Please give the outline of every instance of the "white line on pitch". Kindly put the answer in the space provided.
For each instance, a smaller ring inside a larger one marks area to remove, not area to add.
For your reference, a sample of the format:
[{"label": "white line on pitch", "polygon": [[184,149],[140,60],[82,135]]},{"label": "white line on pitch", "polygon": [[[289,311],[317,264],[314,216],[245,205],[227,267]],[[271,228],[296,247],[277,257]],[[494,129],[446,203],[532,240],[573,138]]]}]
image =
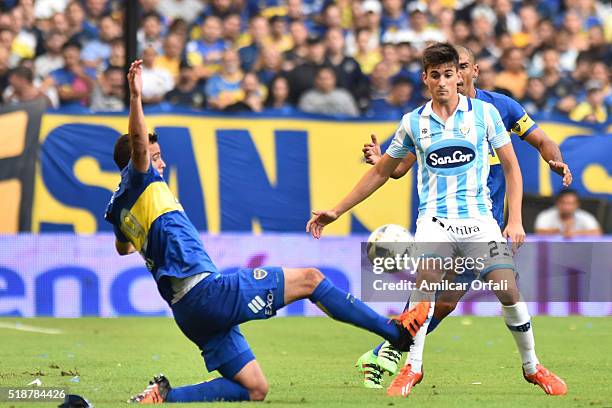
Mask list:
[{"label": "white line on pitch", "polygon": [[38,327],[34,326],[26,325],[22,323],[18,322],[10,323],[4,322],[0,322],[0,329],[4,328],[5,329],[9,329],[21,331],[40,333],[47,334],[61,334],[64,332],[58,329]]}]

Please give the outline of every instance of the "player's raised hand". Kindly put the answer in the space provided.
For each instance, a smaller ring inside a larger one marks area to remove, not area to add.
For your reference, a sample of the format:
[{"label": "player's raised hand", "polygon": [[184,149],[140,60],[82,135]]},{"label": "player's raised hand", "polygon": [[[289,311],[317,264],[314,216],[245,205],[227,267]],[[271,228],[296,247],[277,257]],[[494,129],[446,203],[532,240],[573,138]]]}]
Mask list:
[{"label": "player's raised hand", "polygon": [[366,163],[373,165],[380,159],[382,155],[379,143],[375,134],[371,134],[371,143],[365,143],[362,150]]},{"label": "player's raised hand", "polygon": [[512,250],[515,255],[518,249],[523,243],[525,239],[525,232],[521,223],[515,223],[509,222],[505,229],[504,228],[503,234],[504,238],[511,240],[512,244]]},{"label": "player's raised hand", "polygon": [[129,69],[127,77],[130,90],[130,95],[133,97],[140,97],[142,92],[142,60],[135,60],[131,65]]},{"label": "player's raised hand", "polygon": [[311,219],[308,222],[306,226],[306,232],[310,232],[315,239],[320,239],[323,228],[337,219],[338,215],[335,211],[331,210],[321,211],[313,210]]},{"label": "player's raised hand", "polygon": [[551,169],[551,170],[555,172],[563,177],[563,186],[568,187],[572,183],[573,179],[571,172],[568,165],[566,163],[557,161],[550,160],[548,163]]}]

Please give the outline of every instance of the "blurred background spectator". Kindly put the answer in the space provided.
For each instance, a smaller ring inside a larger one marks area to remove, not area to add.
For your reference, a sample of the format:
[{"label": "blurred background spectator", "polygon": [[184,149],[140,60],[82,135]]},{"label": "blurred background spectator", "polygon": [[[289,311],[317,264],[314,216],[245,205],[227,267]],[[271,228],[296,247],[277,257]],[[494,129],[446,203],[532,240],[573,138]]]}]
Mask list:
[{"label": "blurred background spectator", "polygon": [[290,114],[296,111],[289,101],[290,91],[289,82],[285,76],[277,76],[270,81],[269,86],[269,90],[267,98],[265,102],[265,107],[269,109],[272,112],[282,114]]},{"label": "blurred background spectator", "polygon": [[124,98],[124,89],[125,77],[123,74],[123,69],[115,66],[109,66],[100,77],[92,93],[91,102],[91,108],[93,112],[102,111],[117,112],[125,109]]},{"label": "blurred background spectator", "polygon": [[121,36],[121,28],[117,21],[115,21],[109,13],[100,17],[97,27],[98,36],[85,44],[81,53],[81,58],[83,63],[86,67],[95,68],[99,67],[102,63],[109,59],[111,54],[111,41],[116,38]]},{"label": "blurred background spectator", "polygon": [[58,105],[58,96],[54,88],[43,88],[40,80],[33,77],[32,69],[25,66],[20,66],[11,70],[8,75],[8,85],[4,91],[2,96],[5,103],[12,104],[31,101],[41,98],[44,99],[48,107],[56,108]]},{"label": "blurred background spectator", "polygon": [[180,64],[178,79],[174,88],[165,95],[164,99],[171,104],[179,106],[188,107],[197,109],[202,108],[206,105],[206,98],[203,87],[201,86],[194,68],[185,61]]},{"label": "blurred background spectator", "polygon": [[585,86],[586,94],[586,100],[577,105],[571,112],[569,118],[575,121],[584,121],[594,123],[605,123],[607,120],[607,114],[606,107],[604,103],[605,97],[603,85],[600,81],[594,79],[588,81]]},{"label": "blurred background spectator", "polygon": [[95,69],[85,66],[80,58],[81,46],[78,42],[71,41],[64,44],[62,48],[62,53],[63,65],[61,68],[51,71],[45,80],[44,86],[54,86],[57,90],[61,107],[71,108],[89,105],[89,98],[95,83],[96,77]]},{"label": "blurred background spectator", "polygon": [[532,77],[528,80],[526,93],[524,97],[520,102],[530,116],[536,115],[540,113],[547,113],[551,111],[551,99],[543,79],[540,77]]},{"label": "blurred background spectator", "polygon": [[314,88],[307,91],[300,97],[298,107],[305,112],[312,113],[338,115],[344,115],[352,117],[358,116],[359,112],[356,103],[352,96],[346,89],[338,88],[337,83],[336,72],[332,67],[326,66],[322,66],[317,71],[315,75]]},{"label": "blurred background spectator", "polygon": [[412,81],[408,78],[402,76],[398,76],[392,80],[391,90],[389,94],[386,98],[372,100],[365,116],[372,117],[391,119],[400,121],[405,112],[411,111],[419,105],[414,100],[414,86]]},{"label": "blurred background spectator", "polygon": [[295,68],[288,72],[288,76],[291,86],[291,93],[290,98],[292,103],[296,104],[304,92],[312,88],[314,84],[315,77],[317,70],[327,63],[325,55],[326,51],[325,45],[320,37],[316,36],[308,37],[307,44],[307,52],[303,62],[296,64]]},{"label": "blurred background spectator", "polygon": [[[261,2],[248,0],[137,0],[141,7],[137,38],[139,55],[147,59],[146,72],[156,82],[147,103],[178,103],[197,109],[224,109],[240,100],[234,97],[219,103],[219,95],[239,94],[245,73],[255,72],[260,88],[265,88],[264,110],[273,105],[278,112],[293,112],[304,93],[315,86],[315,74],[323,66],[333,67],[338,90],[346,90],[357,103],[359,114],[370,116],[385,111],[394,116],[421,103],[420,55],[424,47],[432,41],[447,41],[471,47],[479,64],[478,88],[507,93],[523,102],[531,115],[563,115],[573,120],[600,123],[609,121],[612,99],[610,82],[612,54],[612,10],[609,3],[599,0],[553,0],[540,2],[507,0],[424,1],[420,0],[272,0]],[[23,60],[33,60],[33,85],[46,94],[48,89],[56,89],[61,109],[88,108],[101,109],[104,105],[92,105],[110,89],[108,75],[116,80],[117,70],[109,67],[124,67],[126,57],[122,34],[125,0],[16,0],[2,3],[0,15],[0,93],[8,86],[10,69],[18,67]],[[221,71],[222,57],[228,48],[237,52],[238,72]],[[401,103],[410,85],[398,76],[412,81],[409,103]],[[117,109],[120,105],[110,102],[109,109]],[[202,95],[204,89],[211,93],[210,99]],[[288,89],[288,99],[282,95]]]},{"label": "blurred background spectator", "polygon": [[62,48],[67,39],[65,34],[56,29],[52,29],[45,35],[43,51],[40,55],[36,57],[34,65],[37,78],[38,77],[43,78],[47,76],[50,72],[60,68],[63,66]]},{"label": "blurred background spectator", "polygon": [[553,235],[560,234],[566,237],[570,237],[584,235],[601,235],[602,231],[597,219],[590,213],[580,208],[580,199],[576,191],[571,189],[564,189],[559,192],[555,199],[555,206],[542,212],[536,217],[535,226],[535,230],[536,234],[542,234]]},{"label": "blurred background spectator", "polygon": [[156,66],[155,62],[158,55],[156,49],[151,46],[144,49],[142,56],[143,63],[142,66],[142,79],[143,83],[142,94],[143,104],[157,104],[161,102],[166,93],[174,88],[174,79],[170,72],[163,68]]},{"label": "blurred background spectator", "polygon": [[199,39],[190,41],[186,47],[186,56],[190,64],[195,67],[199,78],[208,78],[215,74],[219,69],[222,53],[229,47],[221,37],[221,21],[216,15],[209,15],[204,17],[200,26],[201,33]]},{"label": "blurred background spectator", "polygon": [[224,112],[261,112],[264,107],[264,103],[266,96],[266,88],[261,85],[255,72],[247,72],[243,77],[240,83],[240,95],[238,101],[224,108]]},{"label": "blurred background spectator", "polygon": [[240,62],[238,54],[235,50],[229,49],[222,54],[222,59],[220,71],[214,75],[206,82],[205,92],[208,108],[216,110],[222,110],[240,100],[242,96],[241,87],[241,82],[243,77],[243,73],[240,69]]}]

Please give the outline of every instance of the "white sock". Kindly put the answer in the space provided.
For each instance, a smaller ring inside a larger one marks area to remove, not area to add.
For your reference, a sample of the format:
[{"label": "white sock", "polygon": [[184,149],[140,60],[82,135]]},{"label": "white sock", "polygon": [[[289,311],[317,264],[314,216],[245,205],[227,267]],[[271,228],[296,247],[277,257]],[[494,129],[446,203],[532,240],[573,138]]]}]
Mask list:
[{"label": "white sock", "polygon": [[424,348],[428,325],[433,314],[435,303],[435,292],[427,292],[419,290],[416,290],[411,293],[409,308],[413,308],[417,304],[422,301],[430,301],[430,308],[427,320],[420,328],[413,340],[413,344],[410,348],[409,357],[405,360],[405,365],[410,364],[413,372],[422,372],[422,365]]},{"label": "white sock", "polygon": [[535,352],[535,342],[529,314],[526,303],[522,301],[510,306],[502,305],[502,308],[505,322],[513,336],[522,359],[523,368],[527,374],[534,374],[537,370],[538,359]]}]

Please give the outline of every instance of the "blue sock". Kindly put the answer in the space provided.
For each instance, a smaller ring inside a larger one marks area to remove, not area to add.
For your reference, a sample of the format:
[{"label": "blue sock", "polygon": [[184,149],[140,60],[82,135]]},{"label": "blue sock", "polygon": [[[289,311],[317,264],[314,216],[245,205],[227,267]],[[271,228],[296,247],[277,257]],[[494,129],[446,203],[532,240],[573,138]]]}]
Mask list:
[{"label": "blue sock", "polygon": [[376,356],[378,356],[378,354],[381,348],[384,344],[384,342],[382,342],[376,346],[373,351],[373,354]]},{"label": "blue sock", "polygon": [[438,325],[441,321],[434,316],[432,314],[427,330],[427,334],[428,334],[434,330]]},{"label": "blue sock", "polygon": [[197,384],[184,386],[171,389],[166,398],[166,402],[202,402],[225,401],[231,402],[234,401],[249,401],[249,394],[246,388],[234,381],[221,377],[209,381]]},{"label": "blue sock", "polygon": [[323,279],[309,298],[314,303],[333,319],[352,324],[356,326],[377,334],[386,339],[394,343],[399,340],[400,333],[394,322],[389,319],[378,314],[363,302],[352,295],[337,288],[327,279]]}]

